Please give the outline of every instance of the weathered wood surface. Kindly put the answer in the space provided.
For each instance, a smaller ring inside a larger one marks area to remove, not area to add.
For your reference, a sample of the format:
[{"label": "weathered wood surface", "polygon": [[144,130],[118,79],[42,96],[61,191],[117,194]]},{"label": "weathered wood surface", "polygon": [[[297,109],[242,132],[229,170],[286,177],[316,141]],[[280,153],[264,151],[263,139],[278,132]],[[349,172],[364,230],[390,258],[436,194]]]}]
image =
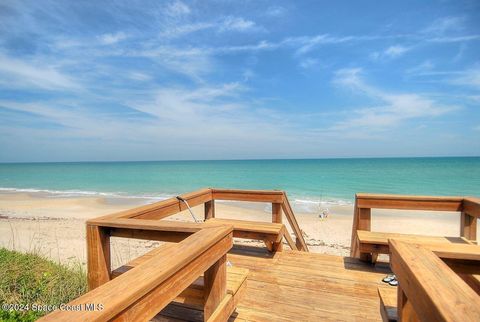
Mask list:
[{"label": "weathered wood surface", "polygon": [[400,318],[407,321],[412,317],[424,321],[480,321],[480,296],[456,273],[430,249],[418,245],[390,239],[391,259],[391,266],[396,275],[399,282],[398,305]]}]

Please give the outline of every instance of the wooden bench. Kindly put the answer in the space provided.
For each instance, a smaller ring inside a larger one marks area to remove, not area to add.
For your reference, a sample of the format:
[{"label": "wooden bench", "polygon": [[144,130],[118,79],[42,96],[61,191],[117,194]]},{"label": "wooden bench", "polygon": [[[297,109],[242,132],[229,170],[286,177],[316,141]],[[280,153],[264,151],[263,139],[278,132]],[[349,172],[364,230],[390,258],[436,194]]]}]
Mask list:
[{"label": "wooden bench", "polygon": [[424,244],[447,243],[472,244],[472,242],[463,237],[448,237],[430,236],[407,234],[394,233],[376,232],[360,230],[356,231],[359,244],[359,249],[361,253],[384,254],[389,254],[389,244],[388,240],[391,239],[401,240],[407,242]]},{"label": "wooden bench", "polygon": [[[377,258],[378,254],[389,254],[389,250],[388,239],[397,239],[409,242],[424,244],[475,244],[477,233],[477,219],[480,218],[480,199],[469,197],[447,197],[425,196],[387,195],[356,193],[355,201],[351,240],[351,248],[350,255],[361,260],[375,262]],[[414,235],[394,233],[374,232],[371,231],[371,215],[372,209],[420,210],[424,211],[455,212],[459,213],[460,223],[460,237],[438,237]]]},{"label": "wooden bench", "polygon": [[[220,306],[220,310],[216,310],[216,312],[222,312],[223,318],[216,316],[215,312],[209,320],[226,320],[233,312],[246,287],[247,278],[249,271],[248,269],[237,267],[227,266],[227,273],[226,288],[227,294],[219,306]],[[204,292],[204,276],[201,275],[186,289],[171,303],[202,311],[205,305]],[[160,251],[160,247],[149,252],[112,271],[112,278],[115,278],[135,267],[143,263],[152,257]]]},{"label": "wooden bench", "polygon": [[274,251],[279,250],[283,237],[288,238],[290,237],[284,225],[280,223],[261,222],[218,218],[211,218],[206,221],[207,226],[208,225],[224,224],[233,226],[233,237],[239,238],[259,240],[264,241],[270,251]]}]

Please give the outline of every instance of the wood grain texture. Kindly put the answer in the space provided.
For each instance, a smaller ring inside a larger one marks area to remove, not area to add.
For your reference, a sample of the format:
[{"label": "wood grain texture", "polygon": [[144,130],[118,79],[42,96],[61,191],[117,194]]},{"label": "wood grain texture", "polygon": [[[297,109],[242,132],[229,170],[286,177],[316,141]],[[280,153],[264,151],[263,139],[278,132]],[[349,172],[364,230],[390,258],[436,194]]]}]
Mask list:
[{"label": "wood grain texture", "polygon": [[465,238],[470,240],[475,241],[477,237],[477,217],[470,215],[464,211],[461,213],[460,224],[460,235]]},{"label": "wood grain texture", "polygon": [[215,217],[215,202],[214,200],[210,200],[210,201],[205,202],[204,209],[204,218],[205,220],[210,219]]},{"label": "wood grain texture", "polygon": [[[282,223],[282,204],[280,203],[272,203],[272,223]],[[272,244],[272,251],[282,251],[283,249],[283,245],[281,241],[280,242],[276,242]]]},{"label": "wood grain texture", "polygon": [[87,253],[87,271],[88,289],[92,290],[104,284],[110,280],[111,264],[110,238],[109,231],[110,229],[87,224],[86,229]]},{"label": "wood grain texture", "polygon": [[366,194],[356,194],[357,202],[357,206],[361,208],[398,209],[403,210],[424,210],[447,211],[461,211],[463,206],[463,197],[446,197],[424,196],[393,195],[388,195]]},{"label": "wood grain texture", "polygon": [[227,293],[226,280],[227,279],[226,274],[226,253],[204,273],[204,297],[205,301],[204,312],[204,319],[207,321],[214,312],[225,297]]},{"label": "wood grain texture", "polygon": [[[391,262],[392,269],[396,275],[407,302],[411,304],[413,311],[421,321],[480,321],[480,297],[454,272],[436,255],[430,250],[417,245],[395,240],[390,240]],[[405,309],[401,309],[400,300],[399,305],[400,318],[404,318]]]},{"label": "wood grain texture", "polygon": [[254,190],[244,190],[222,189],[212,189],[212,195],[214,200],[223,200],[242,201],[257,202],[278,203],[282,203],[284,198],[284,192],[280,191]]}]

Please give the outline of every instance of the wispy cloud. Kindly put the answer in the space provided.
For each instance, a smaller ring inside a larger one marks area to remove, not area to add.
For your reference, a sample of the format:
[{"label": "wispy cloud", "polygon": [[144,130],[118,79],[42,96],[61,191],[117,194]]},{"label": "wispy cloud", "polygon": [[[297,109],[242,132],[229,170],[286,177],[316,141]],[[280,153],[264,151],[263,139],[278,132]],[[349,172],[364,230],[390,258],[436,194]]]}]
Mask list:
[{"label": "wispy cloud", "polygon": [[423,33],[432,34],[443,34],[454,31],[460,31],[464,29],[466,20],[465,17],[453,16],[446,17],[442,17],[435,20],[432,23],[422,30]]},{"label": "wispy cloud", "polygon": [[349,89],[354,92],[364,95],[376,101],[374,106],[365,108],[355,109],[352,116],[333,125],[331,130],[341,131],[346,130],[358,130],[364,132],[372,132],[389,130],[405,121],[413,119],[436,117],[455,110],[459,107],[450,105],[443,105],[430,98],[420,94],[412,93],[390,93],[368,84],[362,78],[362,70],[358,68],[353,69],[342,69],[337,71],[333,83],[338,86]]},{"label": "wispy cloud", "polygon": [[375,60],[384,59],[392,59],[397,58],[403,55],[410,50],[411,50],[411,48],[400,45],[394,45],[385,49],[384,51],[380,52],[376,51],[371,54],[371,58]]},{"label": "wispy cloud", "polygon": [[53,65],[46,65],[37,61],[26,62],[28,61],[13,58],[0,54],[0,83],[3,87],[12,88],[20,87],[25,89],[34,88],[48,90],[79,90],[81,87],[71,76],[67,75],[60,71]]},{"label": "wispy cloud", "polygon": [[253,30],[258,28],[254,22],[250,20],[245,20],[244,18],[238,17],[234,17],[230,16],[225,18],[219,26],[221,31],[227,31],[231,30],[236,31],[244,31]]},{"label": "wispy cloud", "polygon": [[266,11],[266,15],[269,16],[275,17],[279,17],[283,16],[287,14],[287,9],[281,6],[270,6]]},{"label": "wispy cloud", "polygon": [[109,45],[114,44],[126,39],[127,37],[127,35],[123,32],[119,32],[114,34],[110,33],[104,34],[98,37],[102,44]]},{"label": "wispy cloud", "polygon": [[181,1],[176,0],[171,2],[167,5],[166,12],[169,16],[176,17],[187,15],[191,12],[190,7],[183,2]]},{"label": "wispy cloud", "polygon": [[461,72],[456,76],[450,79],[450,83],[456,85],[461,85],[471,87],[480,90],[480,66],[476,66],[469,69],[465,70]]},{"label": "wispy cloud", "polygon": [[318,64],[318,60],[316,59],[311,58],[308,58],[301,60],[299,65],[301,65],[299,66],[305,69],[308,69]]}]

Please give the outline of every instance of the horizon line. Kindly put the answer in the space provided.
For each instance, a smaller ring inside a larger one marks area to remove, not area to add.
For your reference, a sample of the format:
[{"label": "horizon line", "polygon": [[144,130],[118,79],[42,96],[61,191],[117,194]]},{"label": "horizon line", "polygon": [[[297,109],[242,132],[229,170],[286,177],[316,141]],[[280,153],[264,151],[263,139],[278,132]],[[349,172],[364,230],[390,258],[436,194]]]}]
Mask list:
[{"label": "horizon line", "polygon": [[287,161],[289,160],[293,161],[298,160],[337,160],[360,159],[411,159],[444,158],[479,158],[480,155],[465,155],[461,156],[387,156],[379,157],[381,156],[345,157],[326,157],[320,158],[316,157],[304,158],[256,158],[234,159],[177,159],[155,160],[95,160],[97,161],[90,160],[68,161],[14,161],[0,162],[0,164],[33,164],[76,163],[132,163],[139,162],[137,163],[158,162],[206,162],[229,161],[278,161],[283,160]]}]

